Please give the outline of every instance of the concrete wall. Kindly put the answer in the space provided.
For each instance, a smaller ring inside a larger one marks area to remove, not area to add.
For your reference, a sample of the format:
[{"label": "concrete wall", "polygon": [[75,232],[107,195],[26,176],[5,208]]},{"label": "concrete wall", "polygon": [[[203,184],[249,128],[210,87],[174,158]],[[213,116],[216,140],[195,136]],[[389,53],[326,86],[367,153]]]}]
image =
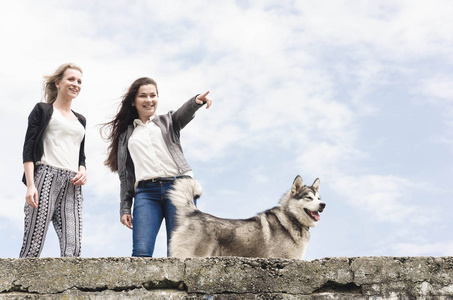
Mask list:
[{"label": "concrete wall", "polygon": [[126,298],[143,299],[453,299],[453,257],[382,257],[328,258],[310,261],[272,259],[255,259],[228,257],[220,258],[188,259],[184,261],[176,259],[128,258],[56,258],[34,259],[0,259],[0,299],[122,299]]}]

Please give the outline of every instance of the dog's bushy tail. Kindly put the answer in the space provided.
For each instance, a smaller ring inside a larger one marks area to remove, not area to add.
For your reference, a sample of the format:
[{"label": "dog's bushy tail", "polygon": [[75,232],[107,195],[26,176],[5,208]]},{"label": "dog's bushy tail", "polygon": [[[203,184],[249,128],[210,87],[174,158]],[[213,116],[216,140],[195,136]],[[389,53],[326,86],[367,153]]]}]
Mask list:
[{"label": "dog's bushy tail", "polygon": [[198,181],[190,178],[189,179],[183,178],[185,179],[178,179],[173,186],[173,187],[169,192],[169,197],[173,204],[177,209],[178,215],[185,214],[197,210],[197,207],[195,206],[194,199],[198,199],[202,194],[202,190],[201,186]]}]

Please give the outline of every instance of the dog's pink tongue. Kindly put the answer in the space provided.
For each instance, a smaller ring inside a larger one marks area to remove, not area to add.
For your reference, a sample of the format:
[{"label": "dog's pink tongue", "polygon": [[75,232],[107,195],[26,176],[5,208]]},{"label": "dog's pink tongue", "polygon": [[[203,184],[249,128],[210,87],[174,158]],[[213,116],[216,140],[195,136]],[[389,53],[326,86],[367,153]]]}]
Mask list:
[{"label": "dog's pink tongue", "polygon": [[311,211],[311,215],[315,218],[316,221],[319,221],[320,220],[320,216],[318,212]]}]

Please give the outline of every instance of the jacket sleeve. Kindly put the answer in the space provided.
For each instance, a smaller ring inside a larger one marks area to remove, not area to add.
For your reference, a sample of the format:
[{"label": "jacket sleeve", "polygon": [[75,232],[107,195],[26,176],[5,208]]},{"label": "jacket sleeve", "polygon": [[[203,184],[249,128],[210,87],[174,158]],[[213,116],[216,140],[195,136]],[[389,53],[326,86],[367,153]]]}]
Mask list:
[{"label": "jacket sleeve", "polygon": [[79,166],[84,166],[86,170],[86,159],[84,150],[85,146],[85,135],[82,141],[79,153]]},{"label": "jacket sleeve", "polygon": [[120,181],[120,217],[125,214],[131,214],[131,210],[134,193],[134,187],[130,185],[132,184],[133,186],[135,177],[132,160],[128,158],[127,151],[127,131],[126,131],[120,135],[118,143],[119,143],[117,156],[118,162],[118,173]]},{"label": "jacket sleeve", "polygon": [[127,182],[125,176],[120,176],[120,217],[121,217],[126,214],[131,214],[132,203],[133,197],[128,191],[127,186]]},{"label": "jacket sleeve", "polygon": [[[79,166],[84,166],[86,169],[86,158],[84,148],[85,150],[85,142],[86,136],[85,134],[81,143],[79,154]],[[77,115],[83,126],[86,130],[86,119],[83,115],[79,114],[77,114]]]},{"label": "jacket sleeve", "polygon": [[28,118],[28,125],[25,137],[24,145],[23,150],[23,162],[35,161],[34,153],[36,140],[39,133],[42,117],[43,112],[39,104],[36,104],[30,114]]},{"label": "jacket sleeve", "polygon": [[197,104],[195,100],[198,95],[196,95],[187,101],[177,110],[171,113],[174,129],[178,131],[182,130],[195,116],[195,112],[204,105]]}]

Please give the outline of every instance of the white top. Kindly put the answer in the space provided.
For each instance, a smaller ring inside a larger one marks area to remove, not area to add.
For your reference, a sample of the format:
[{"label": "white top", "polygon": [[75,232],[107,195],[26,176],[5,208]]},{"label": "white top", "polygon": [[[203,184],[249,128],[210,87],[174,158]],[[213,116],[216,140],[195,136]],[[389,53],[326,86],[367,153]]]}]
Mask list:
[{"label": "white top", "polygon": [[134,126],[135,128],[130,138],[129,137],[128,148],[134,165],[136,182],[135,183],[135,188],[139,181],[164,177],[170,177],[182,175],[188,175],[193,177],[192,170],[184,174],[180,174],[178,168],[171,155],[167,147],[163,138],[161,128],[150,120],[155,116],[152,116],[145,124],[139,119],[134,120]]},{"label": "white top", "polygon": [[43,155],[38,163],[39,164],[44,164],[63,169],[78,172],[79,166],[79,155],[81,143],[85,134],[85,130],[82,124],[78,120],[72,121],[64,117],[58,109],[54,108],[52,116],[46,128],[43,133],[42,138]]}]

